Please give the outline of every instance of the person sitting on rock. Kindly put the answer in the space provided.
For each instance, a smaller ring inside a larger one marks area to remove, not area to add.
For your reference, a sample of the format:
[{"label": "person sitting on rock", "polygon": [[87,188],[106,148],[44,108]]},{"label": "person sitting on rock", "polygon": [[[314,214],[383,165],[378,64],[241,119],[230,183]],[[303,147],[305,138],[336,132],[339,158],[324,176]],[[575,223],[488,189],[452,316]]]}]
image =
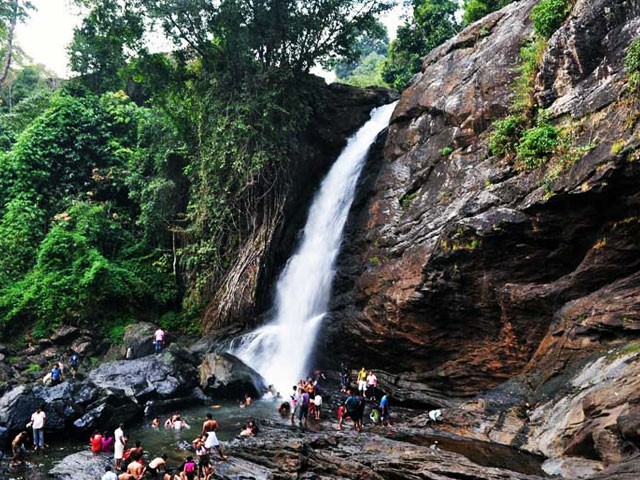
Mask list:
[{"label": "person sitting on rock", "polygon": [[91,451],[94,453],[98,453],[102,451],[102,441],[103,437],[97,429],[92,436],[90,438]]},{"label": "person sitting on rock", "polygon": [[246,437],[250,437],[255,436],[258,432],[258,427],[254,420],[253,419],[249,419],[245,424],[238,436],[239,438]]},{"label": "person sitting on rock", "polygon": [[142,454],[137,450],[130,455],[131,461],[127,467],[127,472],[132,475],[135,480],[141,480],[144,476],[146,469],[142,462]]},{"label": "person sitting on rock", "polygon": [[181,480],[194,480],[196,474],[197,466],[192,456],[188,456],[182,466],[180,476]]},{"label": "person sitting on rock", "polygon": [[164,474],[162,478],[162,480],[180,480],[180,476],[176,474],[175,474],[173,469],[167,469]]},{"label": "person sitting on rock", "polygon": [[101,478],[101,480],[118,480],[118,478],[117,474],[112,471],[112,467],[110,466],[106,466],[105,468],[105,472]]},{"label": "person sitting on rock", "polygon": [[101,443],[101,451],[104,452],[110,452],[114,450],[114,438],[113,436],[105,437],[107,436],[102,436]]}]

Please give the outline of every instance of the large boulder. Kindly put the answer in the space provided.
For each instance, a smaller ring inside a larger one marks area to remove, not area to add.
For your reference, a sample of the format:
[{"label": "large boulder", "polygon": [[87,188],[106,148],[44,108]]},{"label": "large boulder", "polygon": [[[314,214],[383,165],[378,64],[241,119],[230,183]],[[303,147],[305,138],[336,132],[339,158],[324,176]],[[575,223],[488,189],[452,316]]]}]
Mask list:
[{"label": "large boulder", "polygon": [[113,430],[121,423],[127,424],[138,421],[144,412],[143,407],[132,398],[127,396],[122,390],[112,389],[105,389],[102,393],[99,399],[86,407],[86,412],[80,417],[73,422],[73,426],[80,431],[92,431],[96,429],[102,429]]},{"label": "large boulder", "polygon": [[150,355],[154,352],[153,334],[157,330],[158,326],[147,322],[140,322],[126,326],[123,340],[122,357],[126,356],[126,351],[130,351],[130,358],[134,359]]},{"label": "large boulder", "polygon": [[217,398],[229,398],[234,399],[241,398],[247,393],[254,397],[262,395],[266,388],[266,384],[263,378],[254,370],[245,364],[238,358],[228,353],[208,353],[205,357],[199,368],[200,378],[200,386],[204,392]]},{"label": "large boulder", "polygon": [[99,454],[95,454],[90,451],[82,451],[66,457],[56,465],[49,471],[49,475],[58,480],[98,479],[104,475],[106,466],[113,466],[113,458],[109,455]]},{"label": "large boulder", "polygon": [[97,386],[101,388],[122,390],[127,397],[135,398],[139,402],[143,403],[148,400],[188,397],[193,389],[197,384],[196,361],[192,355],[177,345],[173,345],[158,354],[130,360],[122,360],[105,363],[89,373],[88,378]]}]

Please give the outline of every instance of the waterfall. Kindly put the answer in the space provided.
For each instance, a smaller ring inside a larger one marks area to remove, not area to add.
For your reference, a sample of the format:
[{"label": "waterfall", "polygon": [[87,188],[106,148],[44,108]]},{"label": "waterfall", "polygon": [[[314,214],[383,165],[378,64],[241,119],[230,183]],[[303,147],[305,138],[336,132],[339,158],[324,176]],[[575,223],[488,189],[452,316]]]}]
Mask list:
[{"label": "waterfall", "polygon": [[231,352],[257,371],[270,383],[274,384],[282,393],[289,392],[292,385],[305,376],[309,367],[308,363],[316,337],[329,303],[332,283],[335,272],[335,262],[339,252],[343,230],[355,194],[357,182],[369,150],[377,135],[387,126],[395,105],[394,103],[373,110],[369,121],[353,135],[323,181],[311,205],[301,241],[280,275],[277,284],[273,318],[270,322],[235,341]]}]

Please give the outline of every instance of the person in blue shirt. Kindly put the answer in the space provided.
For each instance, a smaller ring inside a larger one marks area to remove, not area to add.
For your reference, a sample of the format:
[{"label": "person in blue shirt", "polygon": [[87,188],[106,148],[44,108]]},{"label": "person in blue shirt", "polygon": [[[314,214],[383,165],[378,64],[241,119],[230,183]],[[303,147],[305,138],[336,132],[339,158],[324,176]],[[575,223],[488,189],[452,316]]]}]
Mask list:
[{"label": "person in blue shirt", "polygon": [[72,350],[71,353],[69,362],[72,374],[72,377],[75,378],[78,370],[80,357],[78,353]]},{"label": "person in blue shirt", "polygon": [[379,404],[380,411],[381,415],[381,421],[383,426],[390,426],[389,415],[389,405],[388,396],[386,392],[384,392]]},{"label": "person in blue shirt", "polygon": [[57,363],[55,363],[51,371],[51,385],[55,385],[61,382],[62,380],[62,371]]}]

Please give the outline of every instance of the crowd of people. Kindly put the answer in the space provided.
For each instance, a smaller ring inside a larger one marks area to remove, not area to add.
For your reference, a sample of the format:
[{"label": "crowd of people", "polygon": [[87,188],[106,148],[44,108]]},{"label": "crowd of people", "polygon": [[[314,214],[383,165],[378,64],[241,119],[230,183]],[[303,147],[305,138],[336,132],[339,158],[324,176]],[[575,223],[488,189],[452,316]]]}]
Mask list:
[{"label": "crowd of people", "polygon": [[[139,441],[130,448],[122,423],[110,436],[96,430],[89,439],[91,451],[95,453],[113,452],[114,464],[105,473],[101,480],[138,480],[150,474],[152,478],[167,480],[208,480],[214,474],[210,456],[215,451],[221,460],[227,460],[217,436],[218,424],[211,414],[207,414],[200,433],[191,443],[191,449],[196,456],[187,456],[177,469],[168,469],[166,453],[146,463],[143,455],[144,451]],[[366,407],[370,409],[369,418],[374,425],[390,426],[389,398],[387,394],[379,388],[375,373],[362,367],[357,373],[352,384],[351,371],[342,363],[340,369],[340,395],[337,409],[338,429],[343,430],[345,420],[352,420],[355,432],[362,431]],[[292,424],[306,430],[309,417],[317,424],[323,419],[326,390],[322,385],[326,379],[322,372],[316,370],[309,378],[300,380],[292,389],[289,400],[281,402],[277,411]],[[33,450],[45,449],[44,436],[46,413],[39,406],[33,413],[27,427],[32,429]],[[12,465],[17,465],[24,462],[24,454],[30,437],[26,430],[18,433],[12,443],[13,458]],[[176,410],[162,424],[158,416],[152,420],[151,427],[181,430],[191,428]],[[258,421],[249,417],[236,438],[253,437],[259,433]],[[253,406],[253,399],[247,393],[239,403],[241,409]],[[271,385],[265,395],[273,399],[281,397]],[[77,372],[79,356],[71,363],[73,373]],[[336,405],[334,397],[332,404]]]},{"label": "crowd of people", "polygon": [[[106,467],[102,480],[139,480],[146,478],[160,480],[208,480],[212,477],[214,469],[210,456],[215,452],[220,460],[227,460],[227,456],[223,452],[222,447],[217,438],[218,423],[211,414],[207,414],[202,426],[200,434],[192,441],[190,450],[195,454],[186,456],[177,468],[170,468],[167,462],[168,457],[166,453],[154,458],[148,462],[145,461],[145,452],[140,442],[136,441],[133,447],[127,448],[129,441],[128,436],[124,432],[124,424],[120,424],[114,432],[113,437],[108,437],[107,445],[113,447],[114,465]],[[105,437],[97,430],[90,438],[91,449],[94,453],[107,452],[111,450],[104,449]],[[179,423],[186,424],[178,412],[174,412],[163,425],[167,428],[187,428],[175,426]],[[151,426],[157,429],[160,425],[159,419],[154,418]]]}]

